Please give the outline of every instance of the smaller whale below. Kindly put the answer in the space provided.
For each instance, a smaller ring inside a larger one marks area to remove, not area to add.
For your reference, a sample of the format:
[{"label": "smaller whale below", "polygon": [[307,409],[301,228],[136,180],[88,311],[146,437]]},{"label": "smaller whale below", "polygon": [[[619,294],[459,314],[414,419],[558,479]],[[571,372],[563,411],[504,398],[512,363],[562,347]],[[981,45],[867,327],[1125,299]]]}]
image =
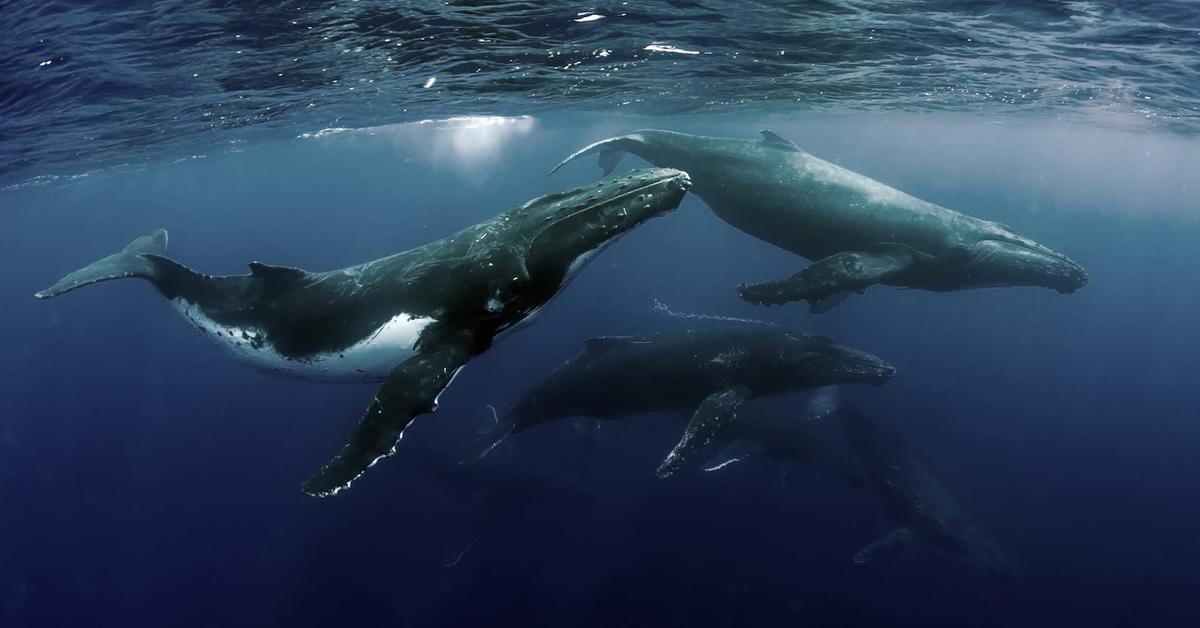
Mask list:
[{"label": "smaller whale below", "polygon": [[499,336],[531,318],[567,284],[595,253],[642,223],[676,208],[691,183],[686,173],[671,169],[646,169],[563,192],[545,195],[442,239],[366,263],[332,271],[316,272],[252,262],[248,275],[214,276],[196,272],[166,256],[167,233],[162,229],[136,239],[122,250],[69,274],[34,296],[43,300],[101,281],[125,278],[144,278],[201,332],[241,360],[269,373],[309,380],[339,382],[382,382],[379,389],[343,450],[304,484],[306,494],[330,496],[344,489],[380,459],[393,453],[406,427],[418,416],[435,411],[439,396],[469,359],[487,350]]},{"label": "smaller whale below", "polygon": [[841,428],[851,448],[858,457],[867,483],[878,496],[883,506],[897,523],[897,527],[855,554],[854,563],[863,564],[883,555],[897,552],[913,540],[922,540],[946,554],[960,558],[997,576],[1012,579],[1015,569],[1000,548],[979,529],[938,478],[918,459],[911,455],[897,435],[886,433],[869,417],[853,404],[846,403],[836,411]]},{"label": "smaller whale below", "polygon": [[640,336],[604,337],[590,339],[582,351],[560,366],[521,398],[492,432],[484,455],[511,434],[554,420],[568,418],[609,419],[661,411],[678,411],[691,415],[681,438],[659,466],[656,475],[661,478],[671,475],[701,448],[711,443],[736,421],[739,409],[746,400],[846,383],[882,384],[894,376],[896,369],[874,355],[838,344],[825,337],[792,331],[778,326],[761,323],[739,323],[700,329],[681,329]]},{"label": "smaller whale below", "polygon": [[702,465],[703,471],[711,473],[723,471],[736,463],[753,458],[821,467],[857,490],[864,485],[864,479],[857,463],[828,443],[815,427],[817,423],[836,410],[828,404],[836,404],[837,386],[818,388],[812,394],[804,410],[796,415],[779,412],[762,404],[747,404],[733,423],[714,436],[713,442],[720,450]]},{"label": "smaller whale below", "polygon": [[470,533],[460,540],[456,554],[444,565],[449,568],[459,565],[472,548],[500,540],[496,531],[505,521],[526,520],[537,513],[557,517],[588,511],[593,507],[594,487],[566,476],[542,469],[518,465],[509,460],[459,460],[445,449],[410,437],[399,445],[395,461],[416,483],[423,483],[467,507],[468,513],[459,517]]},{"label": "smaller whale below", "polygon": [[1002,224],[969,216],[917,198],[855,172],[809,154],[792,142],[764,129],[757,140],[709,137],[659,130],[642,130],[589,144],[559,163],[552,173],[571,161],[596,153],[605,175],[614,169],[625,152],[658,166],[687,170],[695,184],[693,190],[725,223],[813,262],[788,278],[739,286],[740,297],[754,304],[769,305],[805,300],[814,312],[827,311],[849,296],[876,284],[943,292],[985,287],[1040,286],[1071,294],[1085,285],[1089,277],[1084,269],[1069,258],[1019,234]]},{"label": "smaller whale below", "polygon": [[563,506],[576,502],[584,502],[593,488],[570,478],[535,469],[516,465],[506,460],[460,460],[445,449],[432,444],[406,439],[398,448],[396,463],[413,477],[424,481],[456,499],[476,504],[489,512],[529,510],[544,506],[548,501]]}]

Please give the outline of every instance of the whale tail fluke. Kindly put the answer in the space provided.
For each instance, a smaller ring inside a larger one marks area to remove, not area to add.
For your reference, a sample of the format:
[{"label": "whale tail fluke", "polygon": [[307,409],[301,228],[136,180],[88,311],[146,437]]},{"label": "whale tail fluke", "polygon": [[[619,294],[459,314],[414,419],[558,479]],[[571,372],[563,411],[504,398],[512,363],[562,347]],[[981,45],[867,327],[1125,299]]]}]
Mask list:
[{"label": "whale tail fluke", "polygon": [[631,135],[610,138],[593,143],[574,153],[555,166],[548,174],[552,175],[568,163],[591,154],[599,153],[599,165],[602,171],[602,176],[608,176],[619,163],[623,155],[638,143],[638,139]]},{"label": "whale tail fluke", "polygon": [[137,238],[119,252],[108,256],[65,276],[52,286],[34,294],[37,299],[51,298],[87,285],[114,279],[137,277],[153,281],[157,280],[160,265],[152,256],[160,258],[166,253],[168,234],[164,229],[157,229],[151,233]]}]

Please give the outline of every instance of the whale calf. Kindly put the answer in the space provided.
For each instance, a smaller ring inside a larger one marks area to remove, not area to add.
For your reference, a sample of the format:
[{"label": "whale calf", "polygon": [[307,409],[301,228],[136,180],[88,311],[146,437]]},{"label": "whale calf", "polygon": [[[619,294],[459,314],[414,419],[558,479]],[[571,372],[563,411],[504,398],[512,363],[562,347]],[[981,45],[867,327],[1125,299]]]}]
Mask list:
[{"label": "whale calf", "polygon": [[646,169],[560,193],[545,195],[445,238],[400,253],[339,270],[317,272],[253,262],[246,276],[212,276],[198,273],[165,256],[168,236],[162,229],[136,239],[123,250],[68,275],[34,296],[45,299],[100,281],[134,277],[147,280],[199,330],[242,360],[268,372],[310,380],[383,382],[350,439],[341,452],[305,483],[304,490],[314,496],[332,495],[345,488],[379,459],[393,453],[404,429],[416,416],[434,411],[438,396],[468,359],[488,349],[498,335],[530,317],[556,294],[595,252],[637,226],[676,207],[690,186],[688,174],[674,169]]},{"label": "whale calf", "polygon": [[740,297],[752,303],[767,305],[806,300],[814,312],[827,311],[851,293],[860,293],[875,284],[939,291],[1006,286],[1041,286],[1070,294],[1087,284],[1087,272],[1072,260],[1017,233],[1005,225],[968,216],[909,195],[870,178],[811,155],[792,142],[766,130],[758,140],[708,137],[658,130],[643,130],[595,142],[568,157],[551,171],[584,156],[597,154],[605,175],[615,167],[624,153],[631,153],[656,166],[685,169],[695,181],[693,190],[722,220],[751,235],[814,262],[789,278],[739,286]]},{"label": "whale calf", "polygon": [[859,458],[866,481],[878,496],[884,507],[899,526],[854,555],[854,562],[862,564],[884,554],[894,552],[913,540],[923,540],[944,553],[961,558],[998,576],[1010,578],[1014,575],[1013,567],[999,547],[978,528],[940,481],[921,461],[910,454],[897,436],[883,432],[874,421],[853,404],[846,403],[837,410],[838,420],[851,448]]},{"label": "whale calf", "polygon": [[829,396],[837,394],[838,386],[818,388],[812,394],[804,410],[799,413],[782,413],[757,403],[754,407],[746,406],[726,429],[714,436],[714,443],[721,449],[702,465],[705,472],[719,472],[738,462],[752,458],[764,458],[775,462],[817,466],[833,474],[855,490],[863,487],[864,478],[851,453],[843,453],[830,445],[816,428],[817,422],[836,410],[825,407],[825,403],[838,403]]},{"label": "whale calf", "polygon": [[509,435],[552,420],[573,417],[607,419],[665,410],[683,411],[691,415],[683,435],[658,468],[658,478],[671,475],[702,446],[726,435],[725,428],[735,423],[740,405],[750,399],[844,383],[881,384],[895,375],[895,369],[877,356],[837,344],[825,337],[791,331],[779,326],[757,323],[741,323],[701,329],[672,330],[644,336],[602,337],[590,339],[583,350],[558,368],[521,398],[496,428],[486,452]]}]

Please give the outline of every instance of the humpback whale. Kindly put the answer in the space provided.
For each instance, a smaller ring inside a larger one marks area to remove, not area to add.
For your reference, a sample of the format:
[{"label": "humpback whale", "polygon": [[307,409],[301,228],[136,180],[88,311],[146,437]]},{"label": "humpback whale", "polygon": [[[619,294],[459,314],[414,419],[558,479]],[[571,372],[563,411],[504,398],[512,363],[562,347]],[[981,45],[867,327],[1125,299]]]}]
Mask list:
[{"label": "humpback whale", "polygon": [[327,497],[345,488],[378,460],[393,453],[404,429],[416,416],[434,411],[439,395],[468,360],[489,348],[498,336],[530,317],[557,293],[596,251],[647,220],[676,208],[691,184],[687,173],[671,169],[646,169],[560,193],[545,195],[445,238],[360,265],[322,273],[252,262],[247,276],[212,276],[198,273],[165,256],[168,236],[162,229],[136,239],[123,250],[68,275],[34,296],[45,299],[104,280],[134,277],[148,280],[198,329],[244,361],[271,373],[314,380],[383,382],[346,446],[303,485],[307,494]]},{"label": "humpback whale", "polygon": [[718,472],[735,463],[754,457],[759,457],[778,462],[818,466],[828,471],[856,490],[863,487],[864,479],[858,465],[830,446],[814,427],[815,423],[834,411],[823,406],[827,403],[836,403],[836,399],[831,399],[839,387],[833,386],[820,388],[813,392],[803,413],[799,416],[785,415],[758,404],[749,404],[740,411],[738,419],[713,438],[720,450],[702,466],[705,472]]},{"label": "humpback whale", "polygon": [[867,482],[880,499],[884,507],[897,522],[898,527],[859,551],[854,557],[854,562],[863,564],[878,556],[898,550],[914,539],[924,540],[944,553],[961,558],[998,576],[1013,577],[1012,565],[994,542],[980,531],[935,475],[920,461],[907,452],[897,436],[884,433],[873,420],[852,404],[844,404],[836,412],[842,429],[852,449],[858,457]]},{"label": "humpback whale", "polygon": [[767,306],[806,299],[814,312],[827,311],[852,293],[861,293],[874,284],[939,291],[1008,286],[1040,286],[1071,294],[1087,283],[1087,272],[1072,260],[996,222],[971,217],[909,195],[870,178],[811,155],[792,142],[764,129],[759,140],[706,137],[659,130],[643,130],[598,141],[572,154],[552,170],[587,155],[596,154],[606,176],[627,152],[657,166],[685,169],[695,181],[693,190],[723,221],[751,235],[814,262],[789,278],[739,286],[740,297],[750,302]]},{"label": "humpback whale", "polygon": [[895,369],[876,356],[838,344],[825,337],[791,331],[781,327],[759,323],[742,323],[702,329],[682,329],[641,336],[601,337],[588,340],[584,349],[559,367],[518,401],[490,436],[494,437],[484,454],[509,435],[552,420],[571,417],[606,419],[672,409],[692,413],[682,436],[658,468],[657,477],[669,477],[700,448],[709,443],[737,418],[738,409],[746,400],[843,383],[881,384],[895,375]]},{"label": "humpback whale", "polygon": [[460,461],[447,450],[409,437],[399,445],[395,460],[413,479],[431,486],[458,501],[471,512],[460,517],[470,534],[459,541],[457,554],[444,565],[448,568],[457,566],[469,550],[479,544],[487,542],[505,520],[515,518],[528,519],[532,513],[552,512],[559,516],[590,508],[594,494],[592,487],[569,477],[515,464],[510,460],[480,460]]}]

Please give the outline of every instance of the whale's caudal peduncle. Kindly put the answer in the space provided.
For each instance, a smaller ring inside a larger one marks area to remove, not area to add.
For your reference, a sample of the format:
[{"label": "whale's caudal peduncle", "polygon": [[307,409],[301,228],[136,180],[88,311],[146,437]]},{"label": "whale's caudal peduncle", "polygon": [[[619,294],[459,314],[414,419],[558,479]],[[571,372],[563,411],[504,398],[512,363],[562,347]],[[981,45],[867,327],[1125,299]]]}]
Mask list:
[{"label": "whale's caudal peduncle", "polygon": [[659,166],[686,169],[696,181],[695,191],[719,217],[741,230],[814,262],[786,279],[742,285],[738,293],[752,303],[770,305],[806,299],[816,312],[827,311],[851,293],[860,293],[877,284],[941,291],[1003,286],[1040,286],[1070,294],[1087,284],[1087,272],[1074,261],[996,223],[968,216],[917,198],[875,180],[804,152],[794,143],[766,129],[754,140],[697,136],[658,130],[642,130],[592,143],[560,162],[552,173],[571,161],[596,154],[605,173],[611,171],[626,152]]},{"label": "whale's caudal peduncle", "polygon": [[611,178],[565,192],[543,196],[441,240],[357,266],[321,273],[253,262],[248,275],[214,276],[197,273],[166,256],[167,236],[163,229],[136,239],[122,250],[70,274],[35,296],[45,299],[94,283],[121,278],[141,278],[151,283],[200,331],[244,361],[274,374],[323,381],[372,381],[383,382],[346,447],[305,484],[305,492],[320,496],[337,494],[381,458],[392,453],[406,426],[417,416],[434,411],[441,392],[470,358],[490,347],[497,335],[532,316],[601,248],[642,223],[675,208],[691,184],[687,174],[673,169],[646,169]]}]

